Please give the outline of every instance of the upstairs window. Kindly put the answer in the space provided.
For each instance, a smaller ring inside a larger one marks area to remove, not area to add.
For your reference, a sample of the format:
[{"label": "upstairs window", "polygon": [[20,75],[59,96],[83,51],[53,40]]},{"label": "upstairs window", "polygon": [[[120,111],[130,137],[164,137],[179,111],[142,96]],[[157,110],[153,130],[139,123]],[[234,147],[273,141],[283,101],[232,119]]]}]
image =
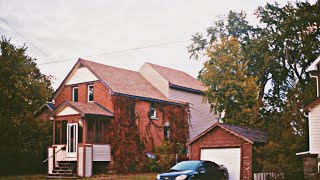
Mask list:
[{"label": "upstairs window", "polygon": [[73,87],[72,90],[72,101],[74,102],[78,102],[78,87]]},{"label": "upstairs window", "polygon": [[151,102],[150,105],[150,118],[153,119],[157,119],[156,110],[155,102]]},{"label": "upstairs window", "polygon": [[88,102],[93,102],[94,100],[94,86],[92,85],[88,85],[88,91],[87,98]]}]

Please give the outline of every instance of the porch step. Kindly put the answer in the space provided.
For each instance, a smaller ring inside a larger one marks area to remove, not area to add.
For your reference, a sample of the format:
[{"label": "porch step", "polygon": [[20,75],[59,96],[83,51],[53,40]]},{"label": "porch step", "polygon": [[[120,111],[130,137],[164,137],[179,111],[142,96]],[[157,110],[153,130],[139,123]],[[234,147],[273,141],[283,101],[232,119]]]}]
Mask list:
[{"label": "porch step", "polygon": [[52,169],[52,173],[48,174],[47,178],[52,179],[74,179],[79,178],[76,175],[75,170],[76,172],[76,162],[60,161],[58,163],[58,167],[54,167],[56,168],[53,170]]}]

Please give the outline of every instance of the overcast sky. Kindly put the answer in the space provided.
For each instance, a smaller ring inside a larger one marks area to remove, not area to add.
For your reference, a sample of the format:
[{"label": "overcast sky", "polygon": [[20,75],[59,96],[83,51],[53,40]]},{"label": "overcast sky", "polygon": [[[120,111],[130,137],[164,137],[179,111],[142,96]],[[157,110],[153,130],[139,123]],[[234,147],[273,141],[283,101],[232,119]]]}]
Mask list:
[{"label": "overcast sky", "polygon": [[[248,15],[248,20],[253,23],[258,23],[253,14],[254,10],[259,6],[263,6],[268,2],[273,3],[273,0],[178,0],[100,0],[54,0],[19,0],[0,0],[0,15],[8,24],[0,19],[0,34],[8,38],[16,45],[20,46],[25,43],[28,48],[28,54],[36,59],[40,69],[43,73],[54,76],[53,87],[57,88],[79,57],[109,65],[137,71],[144,62],[149,62],[185,71],[195,77],[202,66],[202,62],[190,60],[187,47],[190,43],[191,36],[197,32],[202,32],[216,20],[218,15],[227,14],[230,10],[245,11]],[[72,59],[61,63],[42,64],[65,59]],[[280,5],[288,2],[279,0]],[[170,43],[164,46],[158,44]],[[141,47],[154,46],[147,48]]]}]

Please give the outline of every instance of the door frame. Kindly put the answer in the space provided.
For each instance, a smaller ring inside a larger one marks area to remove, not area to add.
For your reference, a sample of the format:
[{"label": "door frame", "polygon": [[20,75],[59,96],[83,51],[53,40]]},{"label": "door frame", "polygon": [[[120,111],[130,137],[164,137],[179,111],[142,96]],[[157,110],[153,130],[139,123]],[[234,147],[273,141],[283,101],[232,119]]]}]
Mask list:
[{"label": "door frame", "polygon": [[[78,123],[68,123],[67,126],[67,140],[66,153],[66,157],[68,158],[72,158],[77,157],[77,153],[78,139]],[[70,131],[73,126],[74,130],[72,131]]]}]

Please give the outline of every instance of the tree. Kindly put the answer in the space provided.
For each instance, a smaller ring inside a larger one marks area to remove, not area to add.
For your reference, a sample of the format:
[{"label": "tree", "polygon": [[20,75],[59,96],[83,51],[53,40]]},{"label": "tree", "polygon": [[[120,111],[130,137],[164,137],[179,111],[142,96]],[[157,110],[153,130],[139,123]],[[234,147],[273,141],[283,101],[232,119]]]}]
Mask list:
[{"label": "tree", "polygon": [[257,78],[249,74],[248,73],[247,62],[240,47],[240,43],[232,37],[221,37],[220,41],[212,44],[207,50],[207,55],[208,60],[204,63],[204,67],[199,74],[199,79],[209,88],[206,92],[206,98],[216,112],[225,112],[224,122],[235,124],[248,124],[253,113],[253,108],[255,105],[258,90],[256,82]]},{"label": "tree", "polygon": [[[278,4],[268,4],[263,7],[258,7],[256,14],[262,24],[255,27],[251,25],[245,20],[246,16],[243,12],[238,13],[232,11],[226,16],[207,29],[207,36],[204,36],[199,33],[193,36],[193,43],[188,47],[192,58],[197,59],[201,57],[206,57],[206,64],[212,60],[207,56],[207,53],[216,50],[211,48],[212,44],[219,42],[222,38],[226,38],[234,37],[240,42],[240,49],[246,62],[247,76],[252,76],[257,79],[256,84],[259,93],[257,97],[251,96],[252,100],[243,101],[246,107],[255,100],[255,105],[252,110],[251,121],[246,125],[262,128],[269,132],[270,138],[269,142],[262,151],[257,150],[263,158],[259,160],[264,171],[270,171],[279,170],[283,172],[293,172],[302,171],[302,165],[301,158],[297,157],[295,153],[307,150],[307,118],[303,116],[302,107],[308,102],[315,98],[316,92],[315,84],[310,79],[309,74],[305,72],[306,68],[320,55],[320,2],[313,4],[298,2],[294,4],[289,3],[282,7]],[[227,81],[230,77],[217,76],[211,72],[211,79],[218,78],[220,82]],[[243,81],[240,77],[234,80],[239,83]],[[243,93],[243,90],[238,89],[236,93]],[[237,124],[238,119],[229,122]],[[215,94],[205,94],[207,98]],[[221,99],[215,104],[224,103]],[[211,85],[207,84],[210,90]],[[199,76],[201,81],[201,71]],[[288,162],[293,163],[288,166]],[[231,56],[228,60],[232,60]]]},{"label": "tree", "polygon": [[47,149],[43,149],[50,141],[48,140],[49,126],[44,122],[39,121],[33,117],[33,113],[48,100],[52,92],[50,77],[41,73],[36,64],[34,59],[26,55],[26,47],[16,47],[7,39],[3,37],[0,41],[0,93],[0,141],[1,145],[0,152],[0,158],[2,162],[0,166],[0,173],[14,173],[31,170],[39,170],[39,167],[43,166],[40,160],[42,152]]}]

